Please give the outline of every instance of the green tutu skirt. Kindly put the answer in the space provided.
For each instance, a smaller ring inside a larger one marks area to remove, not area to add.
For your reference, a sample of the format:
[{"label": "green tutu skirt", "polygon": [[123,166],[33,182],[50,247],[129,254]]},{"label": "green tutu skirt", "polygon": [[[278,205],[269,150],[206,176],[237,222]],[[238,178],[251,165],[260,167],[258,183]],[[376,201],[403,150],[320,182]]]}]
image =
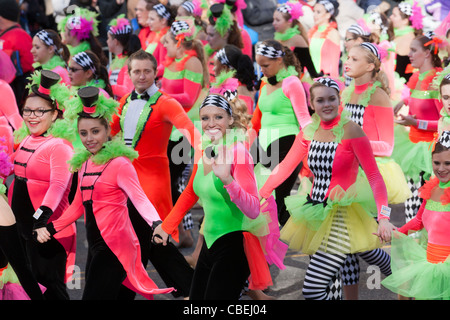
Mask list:
[{"label": "green tutu skirt", "polygon": [[305,192],[303,187],[300,192],[285,199],[285,203],[291,216],[281,231],[280,239],[288,244],[290,248],[308,254],[313,254],[319,250],[328,253],[342,253],[347,254],[367,251],[380,247],[380,241],[373,233],[377,233],[378,225],[375,218],[377,210],[372,191],[367,181],[359,177],[356,182],[345,191],[340,186],[336,186],[330,193],[325,203],[314,203]]},{"label": "green tutu skirt", "polygon": [[406,297],[413,297],[420,300],[446,300],[450,299],[450,260],[447,258],[444,262],[436,263],[432,263],[427,260],[427,249],[426,241],[413,238],[396,232],[391,241],[391,266],[392,274],[382,281],[382,285],[391,291]]},{"label": "green tutu skirt", "polygon": [[432,170],[431,151],[431,142],[425,141],[414,143],[410,140],[408,130],[404,126],[396,125],[394,129],[395,145],[391,157],[401,168],[405,176],[413,179],[416,184],[420,179],[420,175],[423,171],[425,173],[424,178],[426,180],[430,177],[433,172]]}]

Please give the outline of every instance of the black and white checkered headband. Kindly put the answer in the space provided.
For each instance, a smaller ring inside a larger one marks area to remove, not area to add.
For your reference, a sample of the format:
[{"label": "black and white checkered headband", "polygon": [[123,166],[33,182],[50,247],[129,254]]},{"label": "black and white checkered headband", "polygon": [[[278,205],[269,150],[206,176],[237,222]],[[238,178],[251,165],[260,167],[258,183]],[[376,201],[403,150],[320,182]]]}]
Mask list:
[{"label": "black and white checkered headband", "polygon": [[210,94],[212,95],[208,95],[202,103],[200,107],[200,109],[206,106],[215,106],[219,108],[224,109],[231,117],[232,115],[232,111],[231,106],[227,100],[227,99],[220,95],[214,94]]},{"label": "black and white checkered headband", "polygon": [[171,31],[175,37],[176,36],[179,35],[178,34],[186,32],[190,30],[190,27],[188,23],[180,20],[181,21],[176,21],[172,23],[171,27]]},{"label": "black and white checkered headband", "polygon": [[195,8],[194,4],[190,1],[188,1],[184,2],[181,6],[182,7],[187,11],[192,14],[193,13]]},{"label": "black and white checkered headband", "polygon": [[73,60],[78,64],[84,69],[90,69],[95,75],[96,73],[96,69],[94,64],[91,58],[84,52],[80,52],[73,57]]},{"label": "black and white checkered headband", "polygon": [[433,31],[429,31],[425,33],[424,32],[424,37],[425,35],[428,39],[433,40],[434,36],[435,38],[435,33]]},{"label": "black and white checkered headband", "polygon": [[450,131],[443,131],[440,136],[438,142],[446,148],[450,148]]},{"label": "black and white checkered headband", "polygon": [[293,8],[286,4],[280,4],[282,5],[278,6],[276,10],[280,12],[290,14],[292,9]]},{"label": "black and white checkered headband", "polygon": [[449,80],[450,80],[450,73],[445,76],[444,75],[444,79]]},{"label": "black and white checkered headband", "polygon": [[406,2],[400,2],[398,6],[399,10],[405,14],[405,15],[410,16],[412,15],[413,11],[411,4],[410,4]]},{"label": "black and white checkered headband", "polygon": [[238,94],[237,90],[226,90],[223,94],[224,97],[230,102],[236,98]]},{"label": "black and white checkered headband", "polygon": [[381,61],[381,56],[378,49],[374,44],[368,42],[364,42],[359,45],[373,53],[378,59],[379,60]]},{"label": "black and white checkered headband", "polygon": [[225,65],[231,69],[235,69],[234,68],[231,64],[227,56],[224,48],[222,48],[216,53],[216,57],[219,61],[221,64]]},{"label": "black and white checkered headband", "polygon": [[357,24],[352,24],[347,30],[348,32],[353,33],[357,35],[363,36],[367,36],[369,35],[362,27]]},{"label": "black and white checkered headband", "polygon": [[320,77],[322,78],[315,79],[315,81],[324,85],[330,88],[334,88],[335,89],[339,92],[340,92],[340,88],[336,81],[332,80],[334,79],[324,77]]},{"label": "black and white checkered headband", "polygon": [[334,15],[335,11],[335,7],[334,6],[330,1],[326,0],[320,0],[316,3],[323,5],[324,6],[326,11],[332,15]]},{"label": "black and white checkered headband", "polygon": [[53,40],[50,36],[48,32],[44,30],[42,30],[37,33],[36,34],[36,35],[45,45],[50,46],[54,46],[54,44]]},{"label": "black and white checkered headband", "polygon": [[387,26],[383,24],[383,21],[380,14],[377,12],[372,12],[370,16],[370,20],[376,25],[379,26],[382,32],[382,33],[386,33],[388,29],[388,27]]},{"label": "black and white checkered headband", "polygon": [[160,16],[166,19],[170,19],[171,15],[170,13],[167,9],[163,4],[158,4],[153,7],[153,8],[157,13]]},{"label": "black and white checkered headband", "polygon": [[257,47],[256,52],[257,55],[261,55],[270,58],[276,58],[283,57],[285,54],[283,50],[278,50],[271,46],[268,46],[264,44],[261,44]]},{"label": "black and white checkered headband", "polygon": [[107,31],[110,33],[116,35],[123,35],[130,34],[132,31],[132,27],[129,25],[124,25],[119,28],[115,27],[109,27],[111,28]]}]

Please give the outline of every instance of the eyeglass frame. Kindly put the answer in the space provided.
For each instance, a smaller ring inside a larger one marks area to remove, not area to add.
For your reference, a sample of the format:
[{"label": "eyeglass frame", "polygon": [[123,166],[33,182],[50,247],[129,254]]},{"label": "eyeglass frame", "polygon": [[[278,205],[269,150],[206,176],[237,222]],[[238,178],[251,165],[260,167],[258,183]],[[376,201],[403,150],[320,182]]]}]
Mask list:
[{"label": "eyeglass frame", "polygon": [[[29,117],[30,116],[33,114],[36,117],[40,118],[42,117],[48,112],[54,111],[54,109],[49,109],[41,110],[39,109],[35,110],[27,109],[23,109],[22,111],[22,115],[25,116]],[[41,112],[43,114],[39,116],[35,113],[37,112]],[[28,113],[29,111],[29,114],[25,114]]]},{"label": "eyeglass frame", "polygon": [[83,71],[81,70],[85,71],[84,70],[83,68],[79,68],[67,67],[67,71],[70,72],[74,73],[78,71]]}]

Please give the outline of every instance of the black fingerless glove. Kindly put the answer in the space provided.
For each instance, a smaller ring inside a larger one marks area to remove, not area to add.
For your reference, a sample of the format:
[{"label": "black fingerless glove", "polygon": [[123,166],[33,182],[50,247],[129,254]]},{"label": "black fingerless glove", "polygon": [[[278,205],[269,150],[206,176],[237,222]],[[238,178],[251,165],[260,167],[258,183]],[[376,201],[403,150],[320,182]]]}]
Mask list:
[{"label": "black fingerless glove", "polygon": [[33,216],[35,220],[33,228],[36,229],[44,227],[46,227],[47,223],[53,212],[51,209],[46,206],[40,206]]}]

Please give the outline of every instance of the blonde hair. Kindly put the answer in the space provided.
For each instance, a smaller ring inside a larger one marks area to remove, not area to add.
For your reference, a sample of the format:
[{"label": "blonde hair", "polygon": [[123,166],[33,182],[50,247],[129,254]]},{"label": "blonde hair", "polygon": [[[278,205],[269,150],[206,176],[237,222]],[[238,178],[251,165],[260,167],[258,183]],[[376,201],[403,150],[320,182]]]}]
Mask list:
[{"label": "blonde hair", "polygon": [[375,67],[372,72],[372,77],[375,81],[379,81],[381,84],[380,88],[383,89],[390,97],[390,91],[388,79],[386,75],[381,69],[381,62],[375,54],[369,50],[365,49],[361,47],[362,51],[365,54],[366,60],[369,64],[374,64]]},{"label": "blonde hair", "polygon": [[237,128],[245,130],[249,127],[252,116],[247,111],[247,106],[245,102],[236,96],[233,100],[229,101],[231,108],[232,108],[233,116],[234,121],[232,127]]}]

